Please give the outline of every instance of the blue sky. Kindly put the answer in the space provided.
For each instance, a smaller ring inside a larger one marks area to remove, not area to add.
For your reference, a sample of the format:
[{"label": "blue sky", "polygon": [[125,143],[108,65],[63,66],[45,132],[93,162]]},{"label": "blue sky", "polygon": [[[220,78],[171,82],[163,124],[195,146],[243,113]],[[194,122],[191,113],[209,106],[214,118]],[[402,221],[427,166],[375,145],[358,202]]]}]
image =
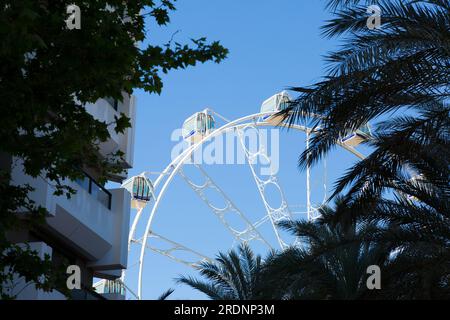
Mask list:
[{"label": "blue sky", "polygon": [[[336,41],[322,38],[320,34],[320,27],[329,16],[325,9],[325,1],[287,0],[255,0],[237,1],[198,0],[194,1],[178,1],[177,10],[171,17],[171,22],[167,27],[156,28],[152,25],[148,25],[148,38],[151,43],[166,43],[176,31],[180,30],[175,36],[174,40],[181,43],[204,36],[211,40],[218,40],[231,51],[228,57],[222,64],[208,63],[184,70],[171,72],[163,77],[164,87],[161,95],[150,95],[141,91],[135,92],[138,103],[134,168],[129,173],[133,175],[146,171],[162,171],[170,162],[171,150],[175,143],[169,139],[174,129],[180,128],[184,120],[197,111],[209,107],[230,119],[235,119],[258,112],[262,101],[274,94],[290,86],[305,86],[319,80],[326,70],[323,55],[336,46]],[[213,258],[217,252],[230,249],[233,244],[232,238],[214,215],[179,176],[171,185],[154,220],[153,231],[188,246]],[[263,217],[265,212],[248,165],[217,165],[203,167],[253,222]],[[173,279],[182,274],[197,274],[184,265],[178,264],[164,257],[149,252],[146,257],[143,291],[145,299],[153,299],[169,288],[175,288],[172,299],[201,299],[206,297],[185,286],[175,284]],[[280,133],[280,171],[278,176],[288,201],[294,211],[299,210],[296,206],[305,204],[305,175],[297,167],[297,159],[304,147],[304,134],[292,131]],[[354,156],[336,149],[327,159],[327,180],[329,189],[337,177],[356,160]],[[323,196],[323,165],[313,169],[313,202],[319,202]],[[130,271],[127,276],[127,282],[131,288],[137,288],[137,247],[132,250],[129,260]],[[260,230],[273,240],[269,224]],[[138,226],[138,235],[143,234],[144,222]],[[255,246],[255,251],[265,254],[261,246]],[[195,176],[195,171],[187,167],[187,172]],[[150,210],[146,210],[144,217],[148,216]]]}]

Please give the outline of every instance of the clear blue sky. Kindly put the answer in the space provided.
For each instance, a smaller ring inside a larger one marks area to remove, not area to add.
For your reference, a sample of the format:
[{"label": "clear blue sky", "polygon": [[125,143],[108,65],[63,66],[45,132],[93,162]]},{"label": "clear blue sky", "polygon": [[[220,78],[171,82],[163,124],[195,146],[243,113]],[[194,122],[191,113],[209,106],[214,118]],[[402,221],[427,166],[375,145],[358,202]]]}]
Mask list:
[{"label": "clear blue sky", "polygon": [[[194,38],[205,36],[210,40],[218,40],[230,50],[229,57],[221,64],[208,63],[184,70],[171,72],[163,77],[164,89],[161,95],[150,95],[141,91],[135,92],[138,104],[134,169],[130,170],[130,176],[145,171],[161,171],[170,161],[170,155],[174,142],[170,141],[171,132],[180,126],[188,116],[208,106],[230,119],[234,119],[258,112],[262,101],[287,87],[307,85],[319,80],[325,69],[323,55],[337,45],[336,41],[322,38],[319,28],[329,16],[325,9],[325,1],[297,0],[253,0],[237,1],[197,0],[193,1],[178,1],[177,10],[171,17],[171,24],[163,28],[148,27],[148,38],[153,43],[165,43],[178,30],[174,40],[182,43]],[[214,215],[181,178],[175,178],[154,220],[154,231],[191,247],[211,257],[221,250],[229,250],[234,241]],[[204,167],[242,210],[254,221],[262,217],[265,211],[258,194],[249,167],[222,165]],[[205,297],[185,286],[177,285],[172,280],[180,274],[196,274],[193,271],[164,257],[148,252],[145,262],[144,287],[144,298],[153,299],[169,288],[175,288],[174,299],[200,299]],[[305,175],[297,169],[297,158],[304,147],[304,135],[293,131],[281,133],[281,166],[279,178],[291,206],[305,204]],[[337,176],[355,161],[354,156],[337,150],[328,159],[328,182],[329,188]],[[132,251],[129,262],[128,284],[136,290],[137,284],[136,250]],[[321,197],[322,166],[313,171],[317,193],[313,194],[313,201],[317,202]],[[138,227],[138,234],[143,234],[144,222]],[[263,232],[271,233],[269,228],[262,228]],[[257,252],[265,252],[256,247]]]}]

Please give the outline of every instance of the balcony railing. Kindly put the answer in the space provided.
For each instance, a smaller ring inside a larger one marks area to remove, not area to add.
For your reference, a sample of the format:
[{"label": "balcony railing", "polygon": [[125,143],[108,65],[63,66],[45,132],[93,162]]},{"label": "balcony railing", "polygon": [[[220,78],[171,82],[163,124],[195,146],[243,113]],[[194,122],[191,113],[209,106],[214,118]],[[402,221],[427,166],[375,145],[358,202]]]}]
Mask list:
[{"label": "balcony railing", "polygon": [[117,281],[110,280],[106,280],[105,283],[102,294],[103,293],[106,294],[118,294],[124,296],[125,296],[125,288],[123,284],[120,281],[116,280]]},{"label": "balcony railing", "polygon": [[85,177],[82,179],[77,179],[76,181],[78,185],[79,185],[107,208],[111,211],[111,207],[112,197],[111,193],[102,186],[97,183],[94,179],[85,173],[84,172]]}]

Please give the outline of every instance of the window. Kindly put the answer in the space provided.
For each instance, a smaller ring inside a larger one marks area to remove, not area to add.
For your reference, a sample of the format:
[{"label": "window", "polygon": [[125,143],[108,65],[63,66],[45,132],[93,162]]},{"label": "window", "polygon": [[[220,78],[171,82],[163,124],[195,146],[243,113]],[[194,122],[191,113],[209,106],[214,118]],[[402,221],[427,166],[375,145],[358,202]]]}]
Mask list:
[{"label": "window", "polygon": [[75,180],[75,182],[79,185],[90,194],[94,197],[107,208],[111,211],[111,206],[112,196],[110,192],[103,187],[98,184],[95,180],[85,173],[84,172],[85,177],[84,178]]},{"label": "window", "polygon": [[147,201],[149,201],[151,197],[150,183],[148,182],[146,178],[142,177],[137,177],[134,179],[133,186],[133,198],[140,200]]},{"label": "window", "polygon": [[276,98],[277,98],[276,96],[269,99],[264,102],[261,108],[261,113],[271,112],[276,111]]},{"label": "window", "polygon": [[278,111],[281,111],[287,109],[289,106],[289,99],[286,97],[281,97],[280,99]]},{"label": "window", "polygon": [[359,128],[360,133],[361,133],[369,137],[371,136],[371,132],[370,128],[368,124],[366,124]]},{"label": "window", "polygon": [[94,180],[91,180],[91,193],[99,202],[103,204],[106,208],[111,209],[111,194],[105,189],[101,186],[97,184]]},{"label": "window", "polygon": [[197,122],[197,132],[199,132],[204,133],[206,130],[206,122],[205,115],[202,111],[202,113],[198,113]]},{"label": "window", "polygon": [[210,115],[207,116],[208,121],[207,126],[207,130],[212,130],[216,127],[215,126],[214,118]]},{"label": "window", "polygon": [[195,133],[195,131],[196,117],[192,117],[187,120],[184,122],[182,133],[184,138],[188,137],[194,133]]}]

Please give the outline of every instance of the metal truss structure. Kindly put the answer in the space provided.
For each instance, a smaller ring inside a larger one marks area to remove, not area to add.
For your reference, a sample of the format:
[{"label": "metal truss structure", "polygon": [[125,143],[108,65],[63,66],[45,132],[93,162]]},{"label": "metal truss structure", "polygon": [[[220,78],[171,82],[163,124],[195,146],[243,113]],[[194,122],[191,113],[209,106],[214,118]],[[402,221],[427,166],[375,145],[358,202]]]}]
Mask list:
[{"label": "metal truss structure", "polygon": [[[212,179],[201,166],[195,165],[204,177],[206,182],[200,186],[194,183],[184,174],[183,170],[180,170],[179,174],[207,205],[219,219],[226,229],[228,229],[237,242],[247,243],[253,240],[257,240],[261,241],[269,247],[269,249],[273,249],[267,240],[263,238],[263,237],[257,229],[235,204],[232,201],[224,192]],[[224,208],[216,208],[213,204],[207,197],[205,192],[207,189],[211,189],[221,195],[226,204]],[[232,214],[238,216],[247,227],[243,230],[237,230],[229,223],[227,217]]]},{"label": "metal truss structure", "polygon": [[[181,263],[187,266],[195,268],[203,262],[207,261],[211,261],[211,259],[181,244],[171,240],[163,236],[157,234],[153,232],[151,232],[148,237],[156,241],[152,244],[147,244],[146,248],[151,250],[157,253],[167,257],[179,263]],[[176,255],[180,252],[185,252],[189,253],[192,257],[189,261]],[[168,247],[159,247],[155,244],[158,242],[163,245],[165,245]],[[142,239],[137,240],[132,241],[136,243],[142,244]]]},{"label": "metal truss structure", "polygon": [[[240,142],[243,149],[260,195],[267,213],[267,216],[271,223],[279,245],[282,250],[288,247],[287,242],[283,240],[278,226],[278,223],[285,220],[293,220],[283,191],[276,175],[271,169],[270,174],[265,176],[261,175],[261,171],[256,169],[258,165],[258,158],[264,158],[267,165],[272,168],[271,158],[268,156],[266,147],[262,143],[261,134],[258,127],[251,123],[237,130]],[[259,139],[258,149],[254,152],[245,145],[244,135],[244,131],[249,128],[256,131]],[[279,190],[281,198],[281,205],[277,208],[273,208],[270,203],[266,193],[266,187],[269,185],[273,185]]]}]

